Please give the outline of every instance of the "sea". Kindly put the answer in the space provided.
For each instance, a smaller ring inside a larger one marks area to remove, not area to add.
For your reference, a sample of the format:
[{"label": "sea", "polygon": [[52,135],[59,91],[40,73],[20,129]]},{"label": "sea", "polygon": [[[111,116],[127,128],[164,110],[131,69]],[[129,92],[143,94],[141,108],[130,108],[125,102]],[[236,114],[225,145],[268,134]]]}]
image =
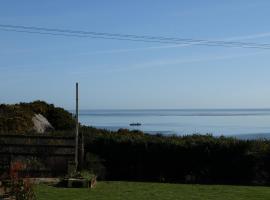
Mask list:
[{"label": "sea", "polygon": [[[263,138],[270,139],[270,109],[150,109],[128,110],[118,110],[109,109],[105,110],[79,110],[79,120],[81,124],[114,131],[115,131],[121,128],[132,130],[140,130],[150,134],[156,134],[158,133],[166,135],[170,135],[174,134],[178,135],[201,134],[211,134],[214,136],[231,136],[246,139]],[[140,123],[140,126],[131,126],[130,123]]]}]

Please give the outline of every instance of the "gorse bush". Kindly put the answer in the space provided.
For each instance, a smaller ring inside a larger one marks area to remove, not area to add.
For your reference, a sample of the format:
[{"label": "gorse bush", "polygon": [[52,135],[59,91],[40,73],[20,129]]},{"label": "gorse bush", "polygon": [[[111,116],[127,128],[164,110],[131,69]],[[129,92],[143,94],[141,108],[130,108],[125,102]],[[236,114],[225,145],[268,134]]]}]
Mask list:
[{"label": "gorse bush", "polygon": [[48,119],[48,120],[56,130],[69,130],[74,129],[75,125],[75,121],[71,113],[61,108],[56,107],[52,104],[48,104],[42,101],[35,101],[31,103],[21,103],[12,105],[0,104],[0,133],[27,133],[33,131],[33,124],[32,119],[35,114],[41,114]]}]

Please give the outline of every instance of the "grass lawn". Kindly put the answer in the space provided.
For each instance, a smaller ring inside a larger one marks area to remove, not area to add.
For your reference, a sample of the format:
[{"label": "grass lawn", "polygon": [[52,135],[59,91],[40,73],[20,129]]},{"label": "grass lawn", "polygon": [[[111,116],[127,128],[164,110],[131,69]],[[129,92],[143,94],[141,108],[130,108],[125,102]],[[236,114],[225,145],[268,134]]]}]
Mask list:
[{"label": "grass lawn", "polygon": [[38,200],[89,200],[152,200],[168,200],[166,199],[175,200],[245,200],[270,200],[270,187],[259,187],[235,186],[213,185],[196,185],[174,184],[150,183],[119,182],[98,182],[96,189],[78,189],[56,188],[51,186],[41,185],[36,186],[35,190],[38,198]]}]

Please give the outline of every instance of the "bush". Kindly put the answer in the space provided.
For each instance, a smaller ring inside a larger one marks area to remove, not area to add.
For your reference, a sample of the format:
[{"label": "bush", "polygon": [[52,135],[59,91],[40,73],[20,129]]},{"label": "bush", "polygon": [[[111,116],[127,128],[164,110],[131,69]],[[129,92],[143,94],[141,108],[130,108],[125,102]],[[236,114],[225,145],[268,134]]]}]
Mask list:
[{"label": "bush", "polygon": [[25,166],[22,162],[16,161],[11,164],[10,171],[10,175],[11,185],[10,183],[11,188],[11,192],[12,196],[14,196],[16,200],[32,200],[36,199],[33,189],[33,186],[29,179],[24,179],[20,178],[19,174],[21,170],[22,170],[26,167]]},{"label": "bush", "polygon": [[86,155],[85,164],[85,169],[92,174],[94,174],[101,180],[105,178],[106,173],[106,169],[104,165],[103,164],[104,160],[100,159],[99,156],[96,155],[91,153],[87,153]]},{"label": "bush", "polygon": [[51,108],[47,114],[47,118],[48,120],[52,125],[55,129],[56,130],[70,130],[75,128],[75,122],[74,118],[73,118],[71,113],[68,112],[61,108]]},{"label": "bush", "polygon": [[97,129],[90,127],[82,127],[80,130],[84,133],[85,139],[85,148],[87,169],[92,170],[99,174],[98,170],[102,169],[106,169],[106,180],[150,181],[189,183],[222,184],[243,184],[270,185],[270,140],[243,140],[227,137],[214,137],[211,135],[198,135],[178,136],[174,135],[170,136],[143,134],[122,129],[116,132]]},{"label": "bush", "polygon": [[0,133],[31,133],[34,125],[32,119],[35,114],[40,114],[47,118],[55,130],[71,130],[75,128],[75,120],[72,116],[72,114],[62,108],[56,107],[52,104],[48,104],[43,101],[35,101],[30,103],[24,103],[16,104],[12,105],[0,104]]},{"label": "bush", "polygon": [[97,176],[90,171],[84,170],[83,169],[80,173],[81,177],[89,181],[90,181]]}]

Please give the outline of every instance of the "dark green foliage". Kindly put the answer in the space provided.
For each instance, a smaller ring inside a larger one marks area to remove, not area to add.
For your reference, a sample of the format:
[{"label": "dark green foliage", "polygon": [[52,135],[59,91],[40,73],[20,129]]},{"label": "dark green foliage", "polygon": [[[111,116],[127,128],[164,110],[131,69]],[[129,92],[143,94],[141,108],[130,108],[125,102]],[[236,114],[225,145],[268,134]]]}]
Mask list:
[{"label": "dark green foliage", "polygon": [[1,104],[0,107],[0,132],[14,132],[16,133],[27,132],[29,131],[29,127],[33,127],[33,123],[31,119],[32,119],[33,113],[29,110],[28,109],[24,110],[21,106],[17,104],[15,105],[7,105]]},{"label": "dark green foliage", "polygon": [[48,104],[43,101],[36,101],[29,103],[21,103],[13,105],[9,105],[3,104],[0,105],[0,133],[26,133],[31,132],[33,128],[33,124],[32,119],[35,114],[41,114],[48,119],[48,120],[56,130],[69,130],[74,129],[75,125],[75,121],[72,116],[72,114],[62,108],[56,107],[52,104]]},{"label": "dark green foliage", "polygon": [[61,108],[52,108],[54,109],[50,109],[47,114],[47,118],[55,129],[58,130],[70,130],[75,128],[75,122],[73,116],[72,118],[72,114]]},{"label": "dark green foliage", "polygon": [[88,170],[94,174],[101,180],[103,180],[105,178],[106,170],[103,163],[105,161],[101,159],[96,155],[91,153],[87,153],[85,159],[85,164],[84,168]]},{"label": "dark green foliage", "polygon": [[120,130],[116,132],[101,130],[90,127],[82,127],[81,130],[85,136],[85,151],[94,154],[99,158],[106,169],[106,179],[111,180],[124,180],[174,182],[191,183],[204,183],[211,184],[215,183],[224,184],[263,184],[265,185],[270,183],[270,141],[264,140],[257,140],[247,141],[224,137],[214,137],[209,135],[170,136],[144,134],[137,131]]}]

